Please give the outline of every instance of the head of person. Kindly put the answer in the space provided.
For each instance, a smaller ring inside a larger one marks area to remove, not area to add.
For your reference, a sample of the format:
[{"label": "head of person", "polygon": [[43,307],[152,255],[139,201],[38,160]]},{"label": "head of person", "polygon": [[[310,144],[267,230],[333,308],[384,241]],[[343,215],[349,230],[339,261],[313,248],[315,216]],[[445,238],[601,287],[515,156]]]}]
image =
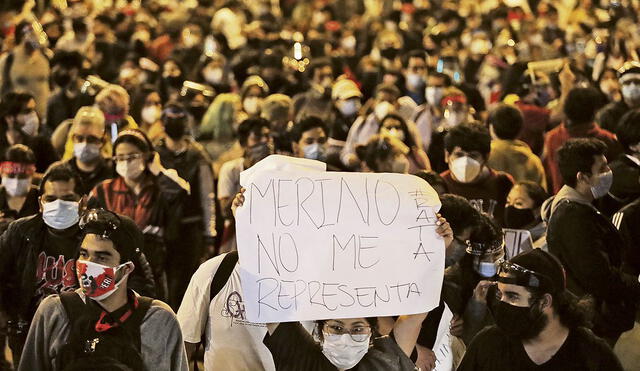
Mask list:
[{"label": "head of person", "polygon": [[73,87],[73,83],[75,83],[79,77],[83,62],[83,58],[81,54],[75,51],[70,52],[68,51],[58,51],[54,56],[50,62],[52,69],[52,80],[57,86],[63,89],[70,87]]},{"label": "head of person", "polygon": [[43,176],[40,185],[40,192],[39,203],[44,223],[51,229],[57,231],[65,230],[75,226],[78,222],[81,211],[83,210],[86,199],[82,194],[81,185],[81,180],[78,175],[71,167],[68,163],[60,162],[54,162],[47,170]]},{"label": "head of person", "polygon": [[338,369],[350,369],[357,365],[366,354],[370,348],[371,342],[378,334],[378,321],[377,317],[362,318],[336,319],[320,320],[316,321],[315,333],[321,344],[323,353],[328,360]]},{"label": "head of person", "polygon": [[80,287],[86,296],[93,300],[101,301],[106,299],[118,290],[127,289],[128,276],[134,269],[134,262],[137,248],[142,246],[144,239],[142,233],[131,219],[103,209],[90,209],[83,212],[79,222],[80,232],[80,243],[79,254],[76,264],[76,271]]},{"label": "head of person", "polygon": [[315,116],[309,116],[304,118],[293,126],[290,131],[290,138],[294,156],[302,158],[324,161],[326,156],[328,133],[328,128],[322,119]]},{"label": "head of person", "polygon": [[589,125],[593,123],[597,112],[601,104],[600,94],[596,89],[591,87],[589,88],[572,88],[566,97],[563,109],[566,117],[566,123],[567,127],[572,127],[584,125]]},{"label": "head of person", "polygon": [[263,100],[269,92],[269,88],[262,78],[256,75],[252,75],[247,78],[242,85],[240,92],[243,110],[250,116],[259,116]]},{"label": "head of person", "polygon": [[319,58],[314,61],[310,64],[308,69],[309,77],[311,81],[314,85],[319,86],[325,89],[325,91],[330,91],[332,85],[334,80],[333,70],[330,59],[323,58]]},{"label": "head of person", "polygon": [[434,107],[440,107],[441,100],[444,96],[445,89],[452,85],[452,81],[450,76],[444,73],[440,72],[431,72],[427,77],[426,85],[425,90],[425,97],[428,104]]},{"label": "head of person", "polygon": [[128,129],[119,133],[117,138],[113,145],[113,155],[116,167],[116,173],[126,180],[137,181],[141,181],[145,174],[148,164],[152,161],[154,153],[152,144],[146,135],[141,131],[137,129]]},{"label": "head of person", "polygon": [[479,212],[472,206],[468,200],[461,196],[450,194],[444,194],[440,196],[441,206],[439,212],[449,223],[454,234],[454,240],[450,247],[445,252],[445,265],[450,266],[461,260],[466,255],[467,241],[470,240],[472,232],[479,222]]},{"label": "head of person", "polygon": [[598,81],[598,86],[601,92],[606,95],[609,102],[618,101],[621,99],[621,85],[617,77],[617,71],[612,68],[606,68],[600,75]]},{"label": "head of person", "polygon": [[179,61],[175,59],[167,59],[162,66],[161,76],[162,80],[166,87],[177,89],[181,87],[185,79],[185,71]]},{"label": "head of person", "polygon": [[9,92],[3,96],[0,102],[0,118],[2,126],[0,130],[4,131],[11,130],[17,130],[26,135],[32,136],[37,134],[40,124],[40,120],[36,110],[36,102],[32,95],[28,93]]},{"label": "head of person", "polygon": [[362,94],[356,83],[352,80],[345,78],[336,81],[332,88],[332,98],[335,106],[342,116],[349,118],[355,117],[360,110],[361,106]]},{"label": "head of person", "polygon": [[160,119],[163,107],[163,101],[155,86],[150,85],[146,85],[141,88],[139,93],[135,95],[134,101],[132,105],[132,115],[136,121],[144,125],[151,125],[159,121]]},{"label": "head of person", "polygon": [[86,164],[93,164],[101,158],[101,150],[107,141],[105,131],[105,121],[103,112],[99,109],[93,106],[80,107],[73,120],[69,135],[73,143],[74,157],[79,161]]},{"label": "head of person", "polygon": [[86,40],[87,37],[89,33],[89,30],[87,25],[84,20],[84,18],[75,18],[73,19],[72,20],[72,29],[76,40]]},{"label": "head of person", "polygon": [[15,30],[15,45],[20,45],[24,47],[27,52],[32,52],[41,48],[43,45],[36,30],[34,30],[32,23],[26,21],[22,21],[16,25]]},{"label": "head of person", "polygon": [[381,121],[378,132],[382,134],[387,134],[401,141],[410,149],[415,146],[415,142],[413,137],[409,131],[408,127],[406,122],[400,115],[392,113],[384,117]]},{"label": "head of person", "polygon": [[247,119],[240,123],[237,130],[237,136],[240,144],[244,150],[244,157],[247,165],[251,166],[273,153],[274,149],[273,140],[271,136],[270,123],[262,117]]},{"label": "head of person", "polygon": [[594,138],[578,138],[567,141],[558,151],[558,164],[560,172],[565,184],[573,188],[588,198],[598,199],[606,195],[611,187],[613,180],[613,174],[607,163],[606,154],[607,148],[604,142]]},{"label": "head of person", "polygon": [[466,242],[467,246],[466,251],[466,264],[470,264],[472,270],[484,279],[493,277],[497,274],[499,265],[504,261],[505,252],[503,235],[502,231],[489,216],[483,213],[478,213],[477,224],[473,227],[469,238]]},{"label": "head of person", "polygon": [[375,45],[378,49],[382,58],[388,60],[393,60],[398,57],[403,47],[403,42],[402,38],[396,31],[388,30],[384,30],[379,33],[377,38],[375,41]]},{"label": "head of person", "polygon": [[396,85],[388,83],[382,83],[377,86],[375,91],[374,114],[377,120],[380,121],[387,115],[396,111],[398,107],[398,98],[400,97],[401,93]]},{"label": "head of person", "polygon": [[448,193],[448,189],[446,183],[440,174],[432,170],[418,170],[414,175],[424,180],[436,191],[439,196],[443,196],[444,194]]},{"label": "head of person", "polygon": [[204,65],[201,71],[202,77],[206,83],[210,85],[215,87],[219,86],[225,82],[224,70],[226,63],[226,58],[221,54],[217,53],[213,53],[208,59]]},{"label": "head of person", "polygon": [[489,132],[484,125],[477,123],[465,123],[456,126],[449,130],[444,139],[445,149],[445,159],[453,176],[454,180],[464,183],[470,183],[476,181],[481,174],[484,167],[488,159],[491,147],[491,138]]},{"label": "head of person", "polygon": [[426,56],[424,50],[412,50],[404,57],[403,64],[403,74],[405,79],[406,87],[409,91],[421,91],[425,88],[427,73],[427,69]]},{"label": "head of person", "polygon": [[616,128],[615,133],[619,142],[623,147],[626,153],[640,158],[640,125],[638,125],[640,118],[640,109],[633,109],[626,113],[620,120]]},{"label": "head of person", "polygon": [[497,325],[504,333],[521,340],[528,340],[536,337],[548,326],[552,318],[558,318],[561,324],[570,329],[587,325],[586,317],[583,310],[578,305],[575,297],[566,290],[566,276],[563,266],[556,257],[540,249],[534,249],[518,255],[500,265],[496,286],[494,290],[489,290],[487,297],[489,308]]},{"label": "head of person", "polygon": [[237,94],[229,93],[223,93],[216,96],[214,100],[207,110],[207,112],[203,117],[201,123],[201,127],[212,127],[212,139],[228,141],[234,139],[235,132],[239,123],[239,115],[242,110],[242,106],[240,98]]},{"label": "head of person", "polygon": [[488,120],[492,136],[498,139],[507,140],[513,140],[517,138],[523,126],[523,115],[517,107],[505,104],[499,104],[490,112]]},{"label": "head of person", "polygon": [[507,196],[504,219],[504,226],[507,228],[520,229],[524,229],[532,227],[540,222],[542,206],[545,200],[549,197],[547,193],[539,184],[529,181],[521,181],[514,185]]},{"label": "head of person", "polygon": [[454,87],[448,87],[443,91],[443,95],[439,106],[442,113],[442,116],[444,128],[449,128],[454,127],[468,120],[470,109],[466,95],[460,90]]},{"label": "head of person", "polygon": [[407,156],[409,153],[409,148],[399,140],[388,135],[382,134],[378,134],[371,137],[366,145],[356,146],[356,153],[358,157],[366,166],[366,170],[377,173],[392,173],[407,174],[409,169],[409,161]]},{"label": "head of person", "polygon": [[290,121],[289,117],[292,104],[292,101],[290,97],[284,94],[271,94],[262,102],[261,116],[271,123],[271,128],[273,132],[281,132],[286,131]]},{"label": "head of person", "polygon": [[183,105],[177,102],[169,102],[162,112],[161,119],[166,135],[173,140],[179,140],[189,133],[189,112]]},{"label": "head of person", "polygon": [[36,160],[33,151],[27,146],[20,144],[15,144],[6,150],[3,160],[0,164],[0,172],[2,179],[2,185],[6,191],[9,197],[20,197],[25,196],[28,192],[32,183],[32,179],[36,169],[35,164]]},{"label": "head of person", "polygon": [[129,111],[130,97],[127,91],[119,85],[110,84],[100,91],[96,96],[95,102],[97,106],[104,114],[106,124],[119,123],[124,120]]},{"label": "head of person", "polygon": [[636,108],[640,107],[640,62],[634,61],[626,62],[618,71],[618,80],[621,85],[622,96],[625,103],[632,108]]}]

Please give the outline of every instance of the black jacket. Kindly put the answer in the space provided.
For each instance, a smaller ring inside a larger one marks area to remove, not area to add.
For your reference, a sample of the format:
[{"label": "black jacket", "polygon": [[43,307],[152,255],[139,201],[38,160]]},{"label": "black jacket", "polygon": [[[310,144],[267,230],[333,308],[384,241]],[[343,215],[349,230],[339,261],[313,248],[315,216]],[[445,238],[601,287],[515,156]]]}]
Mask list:
[{"label": "black jacket", "polygon": [[[623,240],[614,225],[603,215],[589,204],[571,199],[562,199],[554,203],[554,209],[549,221],[547,239],[549,251],[561,260],[566,272],[567,288],[577,296],[591,295],[594,299],[596,315],[594,319],[594,331],[600,336],[611,336],[633,327],[635,307],[640,300],[640,284],[637,278],[622,272]],[[559,193],[563,192],[567,185]]]},{"label": "black jacket", "polygon": [[[44,223],[41,213],[31,216],[19,219],[11,223],[6,231],[0,238],[0,281],[4,284],[0,293],[0,309],[7,313],[10,319],[19,319],[29,322],[36,310],[32,301],[36,289],[35,285],[38,254],[43,250],[43,240],[48,227]],[[145,256],[141,252],[133,262],[136,268],[129,281],[129,287],[135,290],[142,295],[155,296],[155,288],[151,270]],[[80,234],[77,234],[78,243],[70,248],[74,249],[74,255],[78,254]]]},{"label": "black jacket", "polygon": [[623,267],[625,271],[635,276],[640,275],[640,228],[637,227],[640,226],[640,198],[639,198],[623,208],[613,216],[612,220],[614,225],[618,228],[620,234],[625,242],[623,258]]},{"label": "black jacket", "polygon": [[625,155],[621,154],[616,160],[612,161],[609,165],[613,173],[613,183],[608,195],[602,199],[602,201],[598,206],[599,210],[609,217],[626,205],[632,202],[640,196],[640,167]]},{"label": "black jacket", "polygon": [[88,195],[95,186],[104,180],[114,178],[114,162],[110,159],[102,159],[97,168],[92,173],[85,173],[78,168],[75,157],[67,160],[67,163],[80,178],[82,182],[81,189],[83,195]]},{"label": "black jacket", "polygon": [[619,122],[623,115],[630,110],[629,106],[623,101],[609,103],[598,112],[596,120],[600,127],[614,133]]}]

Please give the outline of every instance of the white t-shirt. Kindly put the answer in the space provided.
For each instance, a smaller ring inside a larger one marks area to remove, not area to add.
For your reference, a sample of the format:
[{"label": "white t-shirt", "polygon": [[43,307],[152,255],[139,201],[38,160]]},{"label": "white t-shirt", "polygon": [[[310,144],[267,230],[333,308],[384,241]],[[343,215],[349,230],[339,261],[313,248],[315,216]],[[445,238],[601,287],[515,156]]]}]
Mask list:
[{"label": "white t-shirt", "polygon": [[201,265],[192,277],[183,299],[177,315],[183,335],[184,341],[191,343],[200,343],[203,332],[206,336],[206,345],[204,359],[205,370],[227,370],[231,371],[252,370],[258,370],[275,371],[272,355],[263,343],[267,330],[266,325],[246,321],[238,264],[237,263],[227,283],[213,300],[209,299],[210,288],[213,277],[225,255],[220,255],[209,260]]},{"label": "white t-shirt", "polygon": [[218,199],[231,197],[232,199],[240,189],[240,174],[244,169],[244,158],[242,157],[225,162],[222,166],[220,170],[218,184],[218,190],[217,195]]}]

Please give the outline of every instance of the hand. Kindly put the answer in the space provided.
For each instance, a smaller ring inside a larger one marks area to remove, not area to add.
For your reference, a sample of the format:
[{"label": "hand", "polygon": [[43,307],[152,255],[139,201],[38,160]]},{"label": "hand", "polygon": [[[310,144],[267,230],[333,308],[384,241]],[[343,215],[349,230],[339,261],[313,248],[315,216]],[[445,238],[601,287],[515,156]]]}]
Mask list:
[{"label": "hand", "polygon": [[160,159],[159,153],[155,152],[154,151],[154,156],[152,161],[148,166],[149,171],[155,176],[157,176],[166,169],[162,166]]},{"label": "hand", "polygon": [[422,371],[429,371],[435,368],[436,357],[434,352],[430,349],[417,344],[416,343],[416,348],[418,355],[415,365]]},{"label": "hand", "polygon": [[452,319],[450,323],[450,331],[451,335],[458,337],[462,337],[463,333],[464,323],[464,321],[462,317],[456,314],[455,314]]},{"label": "hand", "polygon": [[440,213],[435,215],[438,217],[436,232],[437,234],[442,237],[445,243],[445,248],[449,248],[452,243],[454,239],[453,232],[449,224],[444,217],[442,217]]},{"label": "hand", "polygon": [[576,78],[575,77],[574,73],[572,72],[570,68],[569,63],[565,63],[564,67],[562,69],[559,73],[558,76],[561,86],[563,90],[569,90],[572,88]]},{"label": "hand", "polygon": [[237,208],[242,206],[244,203],[245,199],[244,195],[243,195],[246,189],[241,187],[240,192],[238,192],[232,202],[231,208],[232,214],[235,218]]},{"label": "hand", "polygon": [[488,289],[494,284],[494,282],[486,280],[481,280],[477,285],[475,289],[473,294],[476,301],[487,304],[486,303],[486,297]]}]

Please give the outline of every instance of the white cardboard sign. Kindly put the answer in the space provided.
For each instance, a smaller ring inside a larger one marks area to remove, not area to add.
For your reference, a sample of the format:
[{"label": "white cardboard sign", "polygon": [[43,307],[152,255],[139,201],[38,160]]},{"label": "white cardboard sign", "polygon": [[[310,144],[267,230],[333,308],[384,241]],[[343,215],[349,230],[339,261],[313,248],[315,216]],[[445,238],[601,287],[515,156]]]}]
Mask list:
[{"label": "white cardboard sign", "polygon": [[317,161],[272,155],[242,173],[239,181],[245,189],[245,204],[236,211],[237,235],[241,278],[247,315],[250,321],[261,323],[425,313],[438,305],[444,269],[444,243],[435,232],[436,214],[440,207],[438,195],[424,180],[411,175],[389,174],[326,172],[325,164]]}]

